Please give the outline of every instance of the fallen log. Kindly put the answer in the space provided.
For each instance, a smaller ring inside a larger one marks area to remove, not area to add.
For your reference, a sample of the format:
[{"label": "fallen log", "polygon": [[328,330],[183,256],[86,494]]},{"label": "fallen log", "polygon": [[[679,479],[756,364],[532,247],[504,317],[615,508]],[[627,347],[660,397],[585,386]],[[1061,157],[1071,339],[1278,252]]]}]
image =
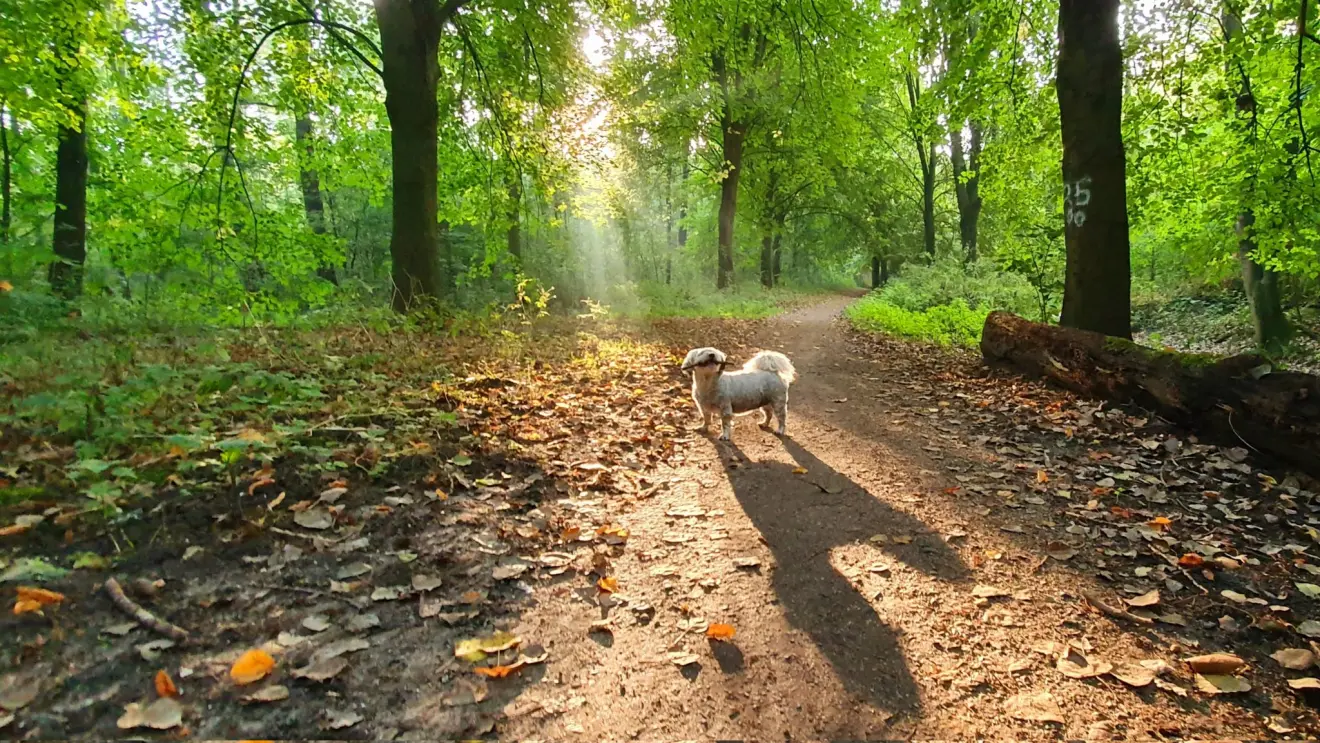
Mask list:
[{"label": "fallen log", "polygon": [[1320,477],[1320,376],[1275,369],[1269,360],[1254,353],[1223,358],[1207,354],[1188,354],[1158,350],[1097,333],[1033,322],[1006,312],[993,312],[985,320],[980,346],[985,361],[993,365],[1008,364],[1029,375],[1042,377],[1082,395],[1122,403],[1135,403],[1187,428],[1206,440],[1228,446],[1244,446],[1275,458],[1313,476]]}]

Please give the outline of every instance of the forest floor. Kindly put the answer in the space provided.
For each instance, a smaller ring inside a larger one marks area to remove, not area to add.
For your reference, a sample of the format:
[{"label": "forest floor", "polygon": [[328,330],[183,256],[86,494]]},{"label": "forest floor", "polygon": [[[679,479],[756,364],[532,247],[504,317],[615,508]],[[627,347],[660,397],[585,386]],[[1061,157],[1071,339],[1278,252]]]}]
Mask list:
[{"label": "forest floor", "polygon": [[[25,593],[43,609],[0,618],[0,737],[98,739],[128,735],[217,738],[656,740],[1289,738],[1320,734],[1320,724],[1305,695],[1320,633],[1318,484],[1258,466],[1245,450],[1216,448],[1139,411],[1111,408],[983,367],[978,356],[854,333],[838,316],[850,298],[831,297],[768,320],[674,320],[626,328],[583,323],[504,353],[491,342],[456,343],[444,352],[454,377],[428,382],[425,370],[390,377],[391,418],[322,416],[310,432],[342,469],[318,468],[307,444],[265,466],[239,464],[188,497],[165,489],[126,519],[103,520],[53,496],[0,507],[0,594],[38,581],[64,598]],[[677,359],[692,345],[717,345],[739,362],[761,347],[787,352],[799,370],[783,439],[739,418],[731,445],[702,435]],[[174,640],[120,611],[100,586],[113,573],[139,605],[190,633]],[[11,431],[5,454],[20,478],[59,447],[17,446]],[[107,556],[106,569],[51,570],[77,555]],[[343,343],[381,354],[410,352],[356,335]],[[1196,662],[1186,660],[1219,651],[1240,657]],[[452,426],[431,423],[436,410],[453,416]]]}]

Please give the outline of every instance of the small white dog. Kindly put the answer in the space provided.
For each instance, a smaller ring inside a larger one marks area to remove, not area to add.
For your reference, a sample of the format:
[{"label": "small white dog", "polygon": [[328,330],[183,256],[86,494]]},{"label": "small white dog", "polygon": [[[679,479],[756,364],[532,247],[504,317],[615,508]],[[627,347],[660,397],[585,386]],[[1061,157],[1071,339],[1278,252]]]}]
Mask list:
[{"label": "small white dog", "polygon": [[785,355],[772,351],[762,351],[753,356],[739,371],[725,372],[728,363],[724,353],[714,348],[707,347],[690,350],[681,367],[683,371],[692,373],[693,382],[693,398],[704,420],[703,431],[709,431],[711,420],[716,411],[720,414],[722,423],[721,440],[731,440],[733,415],[747,414],[759,410],[764,414],[760,425],[769,425],[772,412],[778,419],[777,433],[782,436],[785,432],[789,386],[796,380],[796,369]]}]

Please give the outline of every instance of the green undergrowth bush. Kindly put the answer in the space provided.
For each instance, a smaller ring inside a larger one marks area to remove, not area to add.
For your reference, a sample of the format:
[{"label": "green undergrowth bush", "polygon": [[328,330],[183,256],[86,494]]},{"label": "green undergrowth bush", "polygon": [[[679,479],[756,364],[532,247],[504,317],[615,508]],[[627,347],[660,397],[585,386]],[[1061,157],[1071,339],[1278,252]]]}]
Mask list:
[{"label": "green undergrowth bush", "polygon": [[604,298],[604,303],[612,313],[635,318],[711,318],[756,319],[772,316],[795,304],[803,302],[814,296],[831,291],[830,287],[806,286],[783,286],[770,290],[757,286],[740,286],[722,291],[711,288],[698,288],[653,282],[630,282],[613,287]]},{"label": "green undergrowth bush", "polygon": [[960,297],[949,303],[918,311],[908,310],[885,301],[880,293],[872,293],[849,306],[846,313],[853,326],[861,330],[888,333],[899,336],[932,342],[942,346],[974,346],[979,342],[982,326],[990,310],[985,308],[971,308]]},{"label": "green undergrowth bush", "polygon": [[849,307],[846,315],[855,328],[932,342],[944,346],[973,346],[978,343],[986,316],[993,310],[1005,310],[1033,319],[1041,319],[1037,293],[1026,279],[1017,274],[1003,271],[984,261],[968,265],[955,261],[941,261],[929,266],[916,265],[905,267],[903,274]]}]

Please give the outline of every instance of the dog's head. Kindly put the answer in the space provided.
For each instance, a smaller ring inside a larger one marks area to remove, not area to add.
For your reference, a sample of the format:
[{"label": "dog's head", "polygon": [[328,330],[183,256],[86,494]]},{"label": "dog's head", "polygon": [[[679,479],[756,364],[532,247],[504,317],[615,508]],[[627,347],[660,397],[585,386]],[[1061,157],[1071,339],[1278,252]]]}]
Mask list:
[{"label": "dog's head", "polygon": [[704,347],[689,351],[681,367],[684,372],[702,376],[719,375],[728,364],[726,355],[718,349],[711,347]]}]

